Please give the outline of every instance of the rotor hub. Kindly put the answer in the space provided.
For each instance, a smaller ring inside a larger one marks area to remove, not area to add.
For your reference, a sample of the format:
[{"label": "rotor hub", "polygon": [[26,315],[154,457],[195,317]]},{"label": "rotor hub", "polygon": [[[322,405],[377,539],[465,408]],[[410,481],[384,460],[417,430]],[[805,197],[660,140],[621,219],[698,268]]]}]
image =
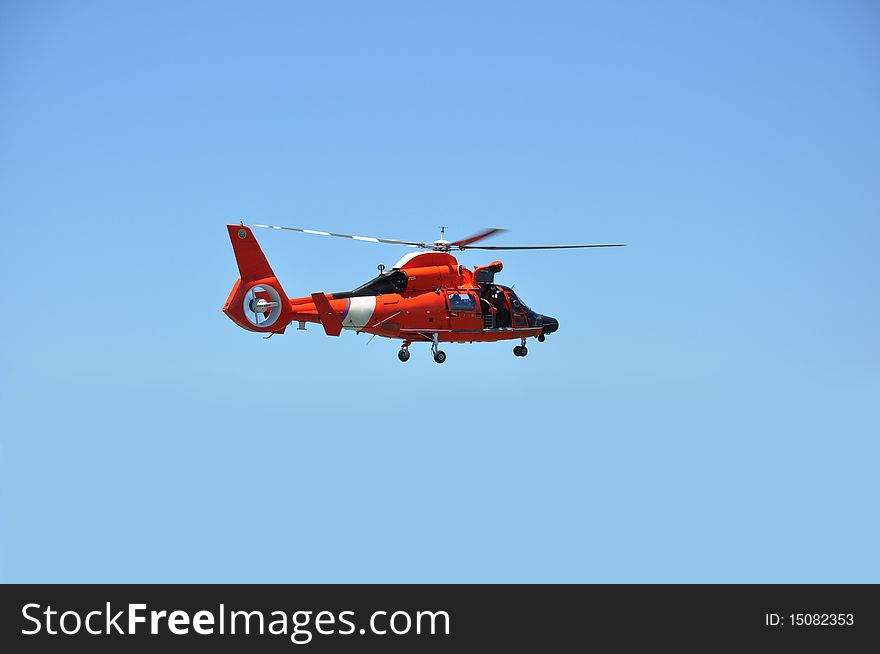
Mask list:
[{"label": "rotor hub", "polygon": [[270,312],[274,307],[279,305],[275,302],[271,302],[261,298],[255,298],[250,300],[250,309],[255,313],[265,314]]}]

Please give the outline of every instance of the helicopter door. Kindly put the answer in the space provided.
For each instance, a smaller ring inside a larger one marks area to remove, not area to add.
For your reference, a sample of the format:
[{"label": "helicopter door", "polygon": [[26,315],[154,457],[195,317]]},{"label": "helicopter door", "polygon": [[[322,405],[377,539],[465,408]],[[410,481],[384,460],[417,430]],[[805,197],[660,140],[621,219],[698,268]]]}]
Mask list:
[{"label": "helicopter door", "polygon": [[528,323],[527,315],[526,311],[514,293],[509,290],[506,294],[510,302],[512,321],[512,326],[515,328],[528,328]]},{"label": "helicopter door", "polygon": [[482,319],[478,311],[478,307],[476,298],[474,294],[465,292],[454,292],[447,292],[447,300],[449,320],[449,328],[454,331],[462,330],[467,331],[480,330],[482,327]]}]

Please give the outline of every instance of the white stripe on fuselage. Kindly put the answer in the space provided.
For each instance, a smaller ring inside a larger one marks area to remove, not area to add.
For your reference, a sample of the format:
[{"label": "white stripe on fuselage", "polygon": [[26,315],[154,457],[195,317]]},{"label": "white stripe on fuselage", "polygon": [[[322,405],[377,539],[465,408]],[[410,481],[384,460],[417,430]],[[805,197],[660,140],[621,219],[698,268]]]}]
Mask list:
[{"label": "white stripe on fuselage", "polygon": [[405,255],[392,267],[395,269],[401,269],[405,265],[412,259],[426,253],[422,252],[413,252]]},{"label": "white stripe on fuselage", "polygon": [[347,329],[361,329],[368,323],[374,312],[376,304],[376,296],[368,296],[366,297],[354,297],[350,298],[350,303],[347,315],[343,321],[343,327]]}]

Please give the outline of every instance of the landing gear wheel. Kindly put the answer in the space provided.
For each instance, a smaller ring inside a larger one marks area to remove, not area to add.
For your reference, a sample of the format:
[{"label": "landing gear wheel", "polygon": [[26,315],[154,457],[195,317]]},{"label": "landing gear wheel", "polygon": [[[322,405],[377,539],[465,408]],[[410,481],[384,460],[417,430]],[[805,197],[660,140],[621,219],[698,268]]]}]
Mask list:
[{"label": "landing gear wheel", "polygon": [[525,346],[516,346],[513,348],[513,352],[515,356],[519,357],[526,356],[527,352],[527,350]]},{"label": "landing gear wheel", "polygon": [[443,351],[439,350],[438,351],[434,353],[434,361],[439,364],[440,364],[444,363],[446,359],[446,355]]},{"label": "landing gear wheel", "polygon": [[537,338],[538,341],[543,343],[544,342],[546,338],[545,334],[542,333],[538,335]]},{"label": "landing gear wheel", "polygon": [[398,353],[398,358],[401,362],[405,362],[409,360],[410,358],[410,354],[408,350],[408,349],[401,348]]}]

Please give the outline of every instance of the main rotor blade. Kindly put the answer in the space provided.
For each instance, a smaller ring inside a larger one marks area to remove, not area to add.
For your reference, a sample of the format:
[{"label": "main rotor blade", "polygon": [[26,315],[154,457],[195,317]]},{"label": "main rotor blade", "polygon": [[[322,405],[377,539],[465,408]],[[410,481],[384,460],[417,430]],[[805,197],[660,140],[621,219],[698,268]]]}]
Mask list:
[{"label": "main rotor blade", "polygon": [[390,244],[401,245],[409,247],[415,247],[428,248],[432,245],[422,242],[415,242],[392,239],[352,235],[300,228],[258,224],[254,224],[253,227],[267,228],[271,229],[293,231],[309,234],[345,238],[361,241]]},{"label": "main rotor blade", "polygon": [[453,247],[461,247],[466,246],[507,230],[498,228],[489,228],[464,239],[458,240],[450,244]]},{"label": "main rotor blade", "polygon": [[619,244],[583,244],[561,245],[518,246],[460,246],[460,249],[465,250],[473,249],[478,250],[529,250],[552,249],[567,249],[586,248],[609,247],[621,247],[627,244],[617,243]]}]

